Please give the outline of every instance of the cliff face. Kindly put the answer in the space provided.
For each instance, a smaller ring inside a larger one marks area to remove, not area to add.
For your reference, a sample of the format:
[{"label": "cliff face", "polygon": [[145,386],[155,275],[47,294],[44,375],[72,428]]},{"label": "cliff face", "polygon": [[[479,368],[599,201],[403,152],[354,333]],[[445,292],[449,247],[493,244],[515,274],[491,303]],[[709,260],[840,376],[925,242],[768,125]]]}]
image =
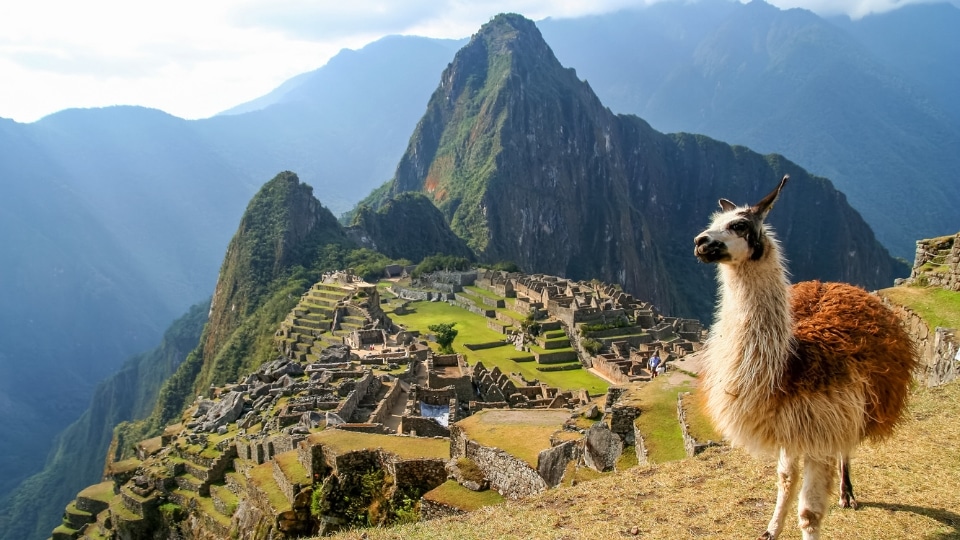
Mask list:
[{"label": "cliff face", "polygon": [[719,196],[750,204],[767,192],[785,172],[795,180],[770,218],[784,242],[794,279],[844,280],[872,288],[887,285],[906,270],[876,241],[871,230],[827,180],[810,175],[779,155],[764,156],[700,136],[659,133],[638,117],[614,115],[602,105],[587,83],[560,65],[532,22],[516,15],[500,15],[482,28],[459,53],[444,74],[386,192],[418,191],[430,197],[456,232],[485,261],[512,260],[528,271],[557,274],[576,279],[596,278],[613,282],[671,312],[710,319],[714,288],[712,272],[698,264],[691,254],[691,240],[707,222]]}]

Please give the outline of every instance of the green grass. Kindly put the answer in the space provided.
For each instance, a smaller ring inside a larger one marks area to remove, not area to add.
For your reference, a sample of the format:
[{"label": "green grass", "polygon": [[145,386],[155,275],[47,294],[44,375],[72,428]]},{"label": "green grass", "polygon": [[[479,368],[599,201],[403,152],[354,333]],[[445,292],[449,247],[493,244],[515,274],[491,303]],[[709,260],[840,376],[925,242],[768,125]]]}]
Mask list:
[{"label": "green grass", "polygon": [[464,343],[483,343],[502,340],[502,335],[486,326],[487,318],[472,313],[444,302],[411,302],[408,308],[410,313],[403,315],[389,314],[395,323],[404,325],[409,329],[419,330],[424,334],[429,333],[428,326],[433,324],[455,322],[459,333],[453,344],[454,351],[465,355],[470,363],[481,362],[489,369],[496,367],[507,373],[519,372],[528,380],[537,379],[551,386],[566,390],[586,389],[591,395],[600,395],[606,392],[609,384],[587,370],[580,370],[549,372],[540,372],[536,370],[537,364],[531,362],[521,363],[515,362],[510,358],[523,355],[510,346],[476,351],[470,351],[464,347]]},{"label": "green grass", "polygon": [[296,450],[287,452],[274,456],[274,459],[287,478],[294,482],[301,480],[305,482],[310,480],[308,473],[298,459],[298,453]]},{"label": "green grass", "polygon": [[428,500],[448,505],[466,511],[473,511],[485,506],[489,506],[503,503],[505,499],[497,492],[493,490],[488,490],[477,492],[465,488],[453,480],[449,480],[422,496]]},{"label": "green grass", "polygon": [[697,442],[704,443],[708,441],[720,442],[722,438],[719,433],[715,430],[710,420],[700,407],[698,396],[694,393],[683,396],[684,409],[686,413],[686,418],[688,426],[688,432]]},{"label": "green grass", "polygon": [[933,329],[937,327],[952,328],[956,329],[960,328],[960,292],[948,291],[938,287],[895,287],[879,291],[879,294],[898,304],[906,306],[914,311]]},{"label": "green grass", "polygon": [[249,473],[250,480],[255,483],[258,488],[266,494],[271,505],[276,512],[283,512],[291,509],[291,505],[276,482],[273,476],[273,466],[272,462],[266,462],[251,469]]},{"label": "green grass", "polygon": [[53,530],[54,535],[55,534],[75,535],[78,531],[69,527],[65,524],[61,524]]},{"label": "green grass", "polygon": [[689,383],[677,385],[668,384],[666,376],[653,380],[635,392],[634,398],[642,412],[635,422],[643,437],[650,461],[656,463],[678,460],[686,457],[681,430],[676,413],[678,393],[691,390]]},{"label": "green grass", "polygon": [[465,292],[467,292],[475,296],[484,297],[491,299],[498,300],[506,300],[504,297],[496,295],[495,293],[486,290],[476,286],[465,286],[464,288]]},{"label": "green grass", "polygon": [[83,497],[103,502],[108,502],[115,497],[113,481],[107,481],[92,485],[84,489],[78,493],[78,497]]},{"label": "green grass", "polygon": [[620,471],[637,466],[639,462],[636,452],[635,446],[625,446],[621,455],[618,459],[615,466],[615,471]]}]

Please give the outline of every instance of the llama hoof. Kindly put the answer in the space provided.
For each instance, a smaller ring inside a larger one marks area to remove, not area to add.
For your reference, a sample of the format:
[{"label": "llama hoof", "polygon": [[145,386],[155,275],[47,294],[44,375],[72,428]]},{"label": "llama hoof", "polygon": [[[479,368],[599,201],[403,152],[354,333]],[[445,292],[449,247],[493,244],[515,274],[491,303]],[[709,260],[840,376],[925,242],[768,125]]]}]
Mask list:
[{"label": "llama hoof", "polygon": [[764,531],[758,538],[758,540],[775,540],[776,536],[772,533],[769,531]]},{"label": "llama hoof", "polygon": [[851,495],[852,496],[842,496],[838,502],[838,505],[842,508],[849,508],[854,510],[858,508],[858,504],[855,498]]}]

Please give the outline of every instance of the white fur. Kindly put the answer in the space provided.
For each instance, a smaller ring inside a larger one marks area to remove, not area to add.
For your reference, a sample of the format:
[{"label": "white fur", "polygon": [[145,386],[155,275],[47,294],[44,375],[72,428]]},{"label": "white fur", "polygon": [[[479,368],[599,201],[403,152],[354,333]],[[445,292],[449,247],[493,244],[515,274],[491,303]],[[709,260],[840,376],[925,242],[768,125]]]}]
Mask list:
[{"label": "white fur", "polygon": [[[764,225],[764,253],[758,260],[751,260],[752,250],[745,239],[729,229],[729,223],[742,219],[744,207],[717,214],[704,236],[725,243],[729,258],[719,263],[720,299],[715,321],[703,353],[702,387],[705,393],[707,408],[721,433],[733,444],[756,454],[779,453],[777,505],[764,538],[776,538],[782,530],[784,517],[797,494],[799,460],[804,457],[804,476],[798,513],[804,540],[819,539],[819,526],[827,510],[827,498],[834,475],[833,468],[839,455],[848,455],[862,438],[865,395],[852,392],[836,395],[811,394],[804,399],[784,399],[780,385],[793,345],[788,275],[778,242],[770,228]],[[810,437],[811,432],[821,433],[823,437]]]}]

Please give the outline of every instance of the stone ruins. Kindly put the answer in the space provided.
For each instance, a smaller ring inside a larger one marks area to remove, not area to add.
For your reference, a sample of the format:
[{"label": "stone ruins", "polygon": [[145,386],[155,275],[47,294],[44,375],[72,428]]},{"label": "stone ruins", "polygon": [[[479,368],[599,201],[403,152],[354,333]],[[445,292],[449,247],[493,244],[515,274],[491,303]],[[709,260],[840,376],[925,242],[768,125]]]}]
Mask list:
[{"label": "stone ruins", "polygon": [[[292,538],[350,527],[356,509],[343,506],[345,500],[358,500],[357,486],[379,485],[385,508],[400,508],[411,495],[420,498],[423,517],[461,512],[429,495],[448,481],[465,490],[493,489],[506,498],[523,497],[560,484],[572,466],[611,471],[625,446],[638,443],[633,422],[640,411],[618,400],[622,391],[611,387],[606,406],[597,407],[586,390],[562,390],[477,361],[470,365],[464,354],[435,355],[426,336],[395,324],[382,307],[389,302],[396,315],[413,308],[413,301],[445,301],[487,318],[487,326],[504,337],[494,342],[464,344],[470,352],[503,346],[516,362],[532,362],[538,373],[587,368],[615,385],[649,381],[646,360],[657,350],[669,364],[700,348],[703,331],[698,321],[663,316],[652,306],[614,287],[597,282],[576,282],[552,276],[477,271],[436,273],[409,284],[392,283],[389,290],[396,300],[381,299],[381,289],[344,272],[330,273],[306,292],[275,334],[278,356],[243,379],[198,396],[179,424],[168,427],[160,437],[139,443],[136,458],[110,465],[105,482],[87,489],[68,507],[64,523],[52,538],[134,538],[163,531],[195,538]],[[500,423],[539,436],[543,450],[536,456],[513,456],[485,437],[485,426]],[[589,416],[591,428],[577,422]],[[367,520],[386,519],[367,514]]]}]

